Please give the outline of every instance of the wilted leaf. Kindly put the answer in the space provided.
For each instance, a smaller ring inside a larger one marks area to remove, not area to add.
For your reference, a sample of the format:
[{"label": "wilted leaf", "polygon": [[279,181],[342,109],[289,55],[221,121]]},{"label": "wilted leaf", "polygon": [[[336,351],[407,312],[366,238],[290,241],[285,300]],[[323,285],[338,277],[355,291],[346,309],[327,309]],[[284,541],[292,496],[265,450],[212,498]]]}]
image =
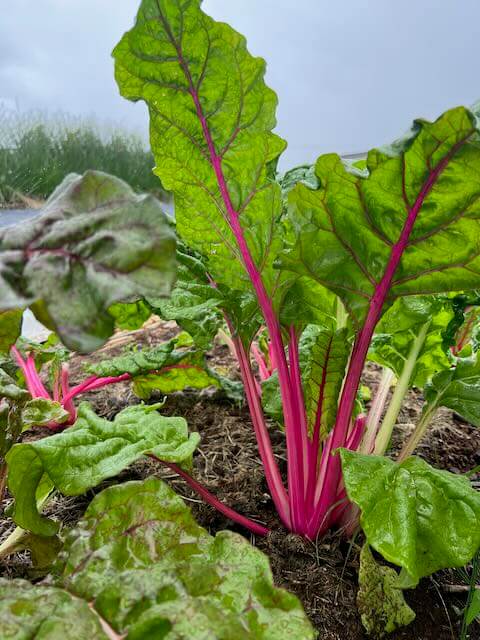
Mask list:
[{"label": "wilted leaf", "polygon": [[101,377],[112,376],[118,376],[128,373],[133,381],[133,390],[137,396],[144,400],[148,400],[154,391],[165,394],[181,391],[187,388],[202,389],[213,386],[224,390],[227,396],[237,402],[242,393],[242,387],[207,366],[205,355],[204,351],[194,348],[191,337],[184,332],[179,335],[153,348],[131,351],[119,356],[88,365],[86,369],[90,373]]},{"label": "wilted leaf", "polygon": [[371,553],[369,545],[365,543],[360,554],[359,587],[357,598],[357,606],[362,619],[362,623],[368,634],[376,638],[382,638],[387,634],[411,623],[415,618],[415,612],[406,604],[402,590],[397,587],[398,575],[394,569],[378,564]]}]

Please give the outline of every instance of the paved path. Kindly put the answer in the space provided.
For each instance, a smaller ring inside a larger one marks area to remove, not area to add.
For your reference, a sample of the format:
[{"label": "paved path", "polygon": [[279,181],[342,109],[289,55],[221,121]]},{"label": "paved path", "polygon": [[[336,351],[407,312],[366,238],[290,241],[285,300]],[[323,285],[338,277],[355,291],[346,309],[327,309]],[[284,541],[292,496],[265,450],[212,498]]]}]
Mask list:
[{"label": "paved path", "polygon": [[0,227],[12,226],[13,225],[31,218],[38,214],[38,211],[31,209],[0,209]]}]

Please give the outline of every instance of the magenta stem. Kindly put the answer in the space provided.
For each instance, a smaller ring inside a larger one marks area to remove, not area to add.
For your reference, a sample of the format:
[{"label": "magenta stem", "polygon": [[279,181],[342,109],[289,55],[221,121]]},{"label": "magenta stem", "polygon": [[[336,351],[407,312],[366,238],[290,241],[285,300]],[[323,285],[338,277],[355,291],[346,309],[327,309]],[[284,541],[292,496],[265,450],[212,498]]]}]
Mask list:
[{"label": "magenta stem", "polygon": [[261,381],[265,381],[271,377],[271,373],[268,368],[264,357],[262,353],[256,344],[252,343],[251,348],[251,353],[257,364],[259,369],[259,374]]},{"label": "magenta stem", "polygon": [[264,468],[266,480],[274,503],[280,518],[287,528],[291,528],[291,522],[289,502],[277,463],[274,456],[270,438],[264,417],[259,395],[256,390],[255,381],[246,352],[241,340],[238,336],[233,338],[233,342],[240,368],[241,375],[253,424],[260,455]]},{"label": "magenta stem", "polygon": [[259,272],[252,257],[241,226],[238,213],[233,205],[222,168],[222,159],[217,153],[200,101],[199,95],[193,82],[188,65],[185,60],[180,46],[175,40],[166,22],[160,13],[173,44],[177,51],[179,61],[189,84],[189,88],[209,152],[211,162],[226,210],[229,224],[237,242],[245,268],[252,283],[270,335],[274,355],[279,374],[279,381],[284,412],[287,445],[288,465],[288,481],[291,519],[293,529],[296,531],[302,528],[303,482],[300,471],[303,466],[302,455],[301,436],[297,428],[298,420],[295,409],[290,377],[279,323]]},{"label": "magenta stem", "polygon": [[149,457],[159,462],[176,473],[186,481],[188,485],[202,497],[205,501],[231,520],[243,526],[256,535],[264,536],[269,534],[269,530],[265,527],[240,514],[220,501],[202,485],[176,464],[169,462],[163,461],[153,454],[149,454]]},{"label": "magenta stem", "polygon": [[34,398],[41,398],[50,399],[50,396],[43,384],[36,370],[34,359],[32,355],[29,355],[25,361],[17,347],[13,346],[11,350],[16,361],[21,370],[23,371],[27,388],[33,399]]},{"label": "magenta stem", "polygon": [[[303,464],[300,470],[304,483],[303,488],[306,499],[307,493],[309,476],[311,472],[315,473],[315,468],[310,469],[308,465],[309,461],[309,452],[310,444],[308,436],[308,429],[301,373],[301,369],[299,359],[299,347],[298,336],[295,327],[291,326],[289,329],[289,350],[288,348],[291,375],[292,379],[292,389],[296,406],[296,413],[298,417],[298,421],[296,428],[300,433],[302,452],[302,460]],[[309,508],[304,499],[302,507],[304,511]],[[308,518],[305,512],[303,523],[305,527]]]},{"label": "magenta stem", "polygon": [[73,402],[72,398],[69,398],[70,391],[69,376],[68,366],[63,364],[61,371],[61,377],[60,377],[62,396],[62,405],[65,410],[70,414],[69,424],[73,424],[76,420],[77,414],[75,406]]}]

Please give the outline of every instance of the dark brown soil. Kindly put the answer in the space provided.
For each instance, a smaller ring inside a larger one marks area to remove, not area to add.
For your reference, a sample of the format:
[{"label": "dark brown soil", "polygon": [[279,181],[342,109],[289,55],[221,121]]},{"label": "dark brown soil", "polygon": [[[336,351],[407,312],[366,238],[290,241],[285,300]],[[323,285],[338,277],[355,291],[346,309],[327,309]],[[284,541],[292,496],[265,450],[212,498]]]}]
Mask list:
[{"label": "dark brown soil", "polygon": [[[194,475],[222,500],[245,515],[267,525],[273,531],[266,539],[251,537],[251,541],[269,555],[276,583],[298,595],[322,640],[362,640],[366,638],[356,608],[359,540],[351,545],[334,532],[313,544],[290,534],[280,526],[266,486],[247,408],[234,406],[219,395],[206,392],[176,394],[169,398],[163,410],[166,414],[185,416],[192,431],[198,431],[203,439],[194,463]],[[459,637],[459,611],[464,605],[465,596],[452,594],[444,588],[450,584],[462,584],[456,572],[443,572],[423,581],[416,590],[407,592],[407,600],[417,614],[415,622],[403,630],[389,636],[393,640],[451,640]],[[477,430],[453,416],[450,411],[441,411],[418,453],[435,466],[455,472],[465,472],[480,464],[480,446]],[[198,521],[213,533],[224,528],[235,529],[248,537],[249,533],[234,525],[215,510],[198,499],[180,479],[151,460],[147,459],[134,465],[117,479],[104,483],[103,488],[112,482],[144,478],[154,473],[167,480],[189,502]],[[127,405],[138,401],[131,392],[128,384],[124,383],[89,394],[88,398],[100,414],[110,418]],[[92,497],[92,493],[81,498],[58,498],[47,510],[68,525],[73,525],[80,517]],[[420,412],[421,395],[412,391],[401,414],[393,444],[396,449],[411,429]],[[17,554],[0,566],[0,572],[10,577],[29,575],[29,554]],[[173,335],[175,329],[171,324],[135,337],[143,342],[152,343]],[[284,435],[272,425],[271,436],[281,468],[285,467]],[[216,364],[235,370],[227,347],[217,344],[212,357]],[[365,382],[373,389],[377,383],[377,371],[373,365],[366,373]],[[480,625],[471,630],[470,640],[480,640]],[[4,537],[11,524],[0,521],[0,538]],[[79,360],[71,363],[75,377],[81,378]]]}]

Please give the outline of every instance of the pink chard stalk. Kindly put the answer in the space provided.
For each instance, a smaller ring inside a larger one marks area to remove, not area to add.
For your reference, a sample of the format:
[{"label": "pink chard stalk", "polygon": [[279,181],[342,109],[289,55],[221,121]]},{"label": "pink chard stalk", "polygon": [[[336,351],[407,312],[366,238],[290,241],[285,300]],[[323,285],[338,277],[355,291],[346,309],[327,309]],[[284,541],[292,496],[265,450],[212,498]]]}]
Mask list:
[{"label": "pink chard stalk", "polygon": [[45,426],[54,431],[60,431],[74,424],[77,418],[77,412],[73,400],[78,395],[101,388],[105,386],[131,379],[129,373],[114,377],[103,377],[91,376],[81,383],[72,387],[70,386],[68,365],[63,364],[53,383],[53,391],[51,395],[44,385],[36,368],[34,357],[31,353],[24,359],[18,348],[14,346],[11,350],[12,355],[24,375],[26,386],[32,398],[43,398],[57,402],[69,413],[70,417],[66,422],[61,424],[51,422]]},{"label": "pink chard stalk", "polygon": [[[466,214],[475,189],[460,170],[477,137],[476,119],[467,109],[453,109],[433,123],[417,121],[409,136],[388,150],[374,150],[369,154],[365,171],[346,166],[335,153],[320,157],[316,166],[317,188],[299,183],[290,190],[286,208],[280,186],[275,180],[275,165],[285,145],[271,130],[275,125],[276,96],[264,83],[264,62],[249,55],[243,37],[224,24],[215,22],[200,10],[200,1],[143,0],[134,28],[125,35],[114,51],[117,83],[126,99],[146,101],[150,109],[152,146],[162,184],[175,194],[177,231],[185,243],[204,256],[213,286],[225,294],[224,313],[231,333],[268,487],[280,518],[288,529],[312,540],[337,523],[345,521],[348,499],[343,481],[339,449],[372,453],[381,431],[379,424],[391,379],[380,389],[369,416],[355,414],[357,393],[374,332],[385,310],[399,297],[473,288],[479,276],[468,264],[477,254],[460,260],[453,245],[448,256],[439,255],[434,243]],[[308,313],[325,300],[324,317],[333,298],[348,314],[343,335],[330,324],[320,328],[330,334],[318,365],[316,407],[312,421],[301,355],[301,338],[307,324],[322,324]],[[287,468],[285,483],[275,457],[262,404],[261,384],[274,373],[278,376],[286,438]],[[252,317],[239,313],[238,299],[254,294],[270,344],[269,364],[255,344],[246,328]],[[342,370],[334,402],[334,415],[331,421],[332,377],[338,343],[353,344],[345,359],[346,371]],[[456,213],[439,203],[439,195],[448,189],[465,194]],[[296,291],[296,319],[284,312],[284,301]],[[299,280],[310,282],[310,287],[294,289]],[[254,375],[250,355],[257,362],[259,379]],[[449,270],[455,270],[453,282],[448,280]],[[466,255],[464,245],[458,251]]]}]

